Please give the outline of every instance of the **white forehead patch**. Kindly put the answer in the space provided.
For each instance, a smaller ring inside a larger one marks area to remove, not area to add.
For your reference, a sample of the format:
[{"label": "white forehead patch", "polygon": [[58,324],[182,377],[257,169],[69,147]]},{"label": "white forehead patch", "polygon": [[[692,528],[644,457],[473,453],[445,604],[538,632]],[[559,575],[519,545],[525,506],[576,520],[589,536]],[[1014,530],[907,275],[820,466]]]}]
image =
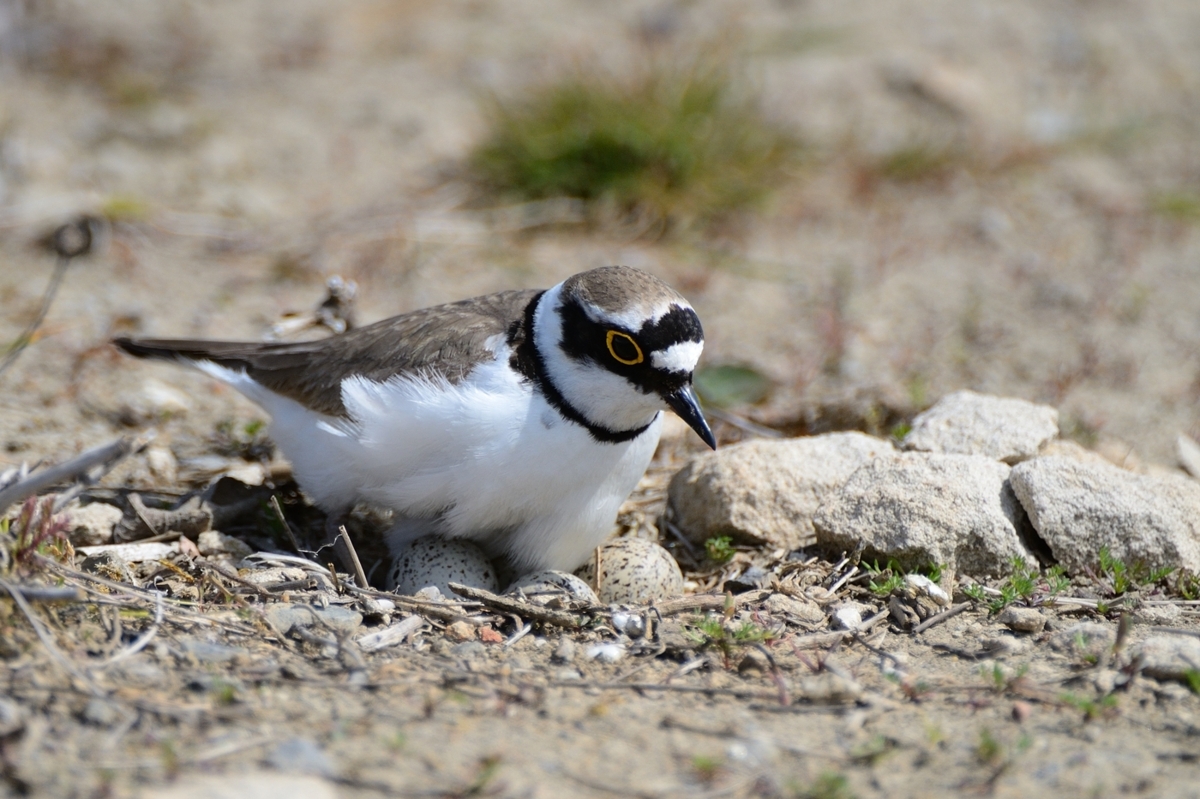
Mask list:
[{"label": "white forehead patch", "polygon": [[651,352],[651,363],[654,368],[664,371],[689,374],[693,372],[703,349],[703,342],[685,341],[674,344],[663,350]]}]

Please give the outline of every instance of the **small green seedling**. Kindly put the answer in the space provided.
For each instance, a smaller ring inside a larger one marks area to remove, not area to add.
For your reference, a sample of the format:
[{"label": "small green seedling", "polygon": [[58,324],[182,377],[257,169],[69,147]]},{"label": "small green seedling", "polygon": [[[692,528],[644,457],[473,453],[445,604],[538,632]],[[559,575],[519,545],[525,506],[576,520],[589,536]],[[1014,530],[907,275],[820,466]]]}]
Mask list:
[{"label": "small green seedling", "polygon": [[736,549],[732,546],[732,539],[729,535],[710,538],[705,541],[705,551],[708,558],[714,562],[720,564],[726,563],[732,559],[736,553]]}]

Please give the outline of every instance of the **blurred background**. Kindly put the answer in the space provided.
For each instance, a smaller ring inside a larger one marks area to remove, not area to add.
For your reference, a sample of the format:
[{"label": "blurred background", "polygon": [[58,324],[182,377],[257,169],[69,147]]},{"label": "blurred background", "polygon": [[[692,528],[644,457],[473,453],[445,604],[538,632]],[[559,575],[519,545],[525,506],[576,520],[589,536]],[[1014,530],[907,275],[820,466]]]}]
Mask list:
[{"label": "blurred background", "polygon": [[215,428],[255,420],[261,412],[204,376],[121,358],[103,343],[114,333],[258,339],[289,313],[309,313],[324,297],[331,274],[354,281],[359,322],[502,288],[548,285],[583,269],[616,262],[647,269],[675,285],[696,303],[708,336],[701,386],[708,401],[795,433],[852,427],[887,434],[949,390],[968,388],[1058,405],[1064,433],[1122,463],[1172,463],[1177,434],[1200,434],[1200,6],[1183,0],[885,0],[861,5],[828,0],[641,2],[213,0],[209,2],[0,0],[0,352],[18,342],[55,269],[44,240],[56,225],[84,213],[97,219],[95,252],[72,263],[50,313],[15,366],[0,378],[0,464],[65,457],[134,425],[155,422],[179,455],[199,448]]}]

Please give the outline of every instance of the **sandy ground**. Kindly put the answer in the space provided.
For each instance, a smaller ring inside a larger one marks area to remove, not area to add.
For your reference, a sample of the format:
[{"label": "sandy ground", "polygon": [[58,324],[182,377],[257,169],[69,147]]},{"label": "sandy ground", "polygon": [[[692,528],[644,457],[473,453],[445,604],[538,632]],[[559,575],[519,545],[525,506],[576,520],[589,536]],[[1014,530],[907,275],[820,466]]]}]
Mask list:
[{"label": "sandy ground", "polygon": [[[311,309],[331,273],[357,280],[361,321],[501,288],[546,285],[584,268],[619,262],[656,272],[692,298],[706,326],[706,363],[749,363],[771,377],[776,391],[752,416],[791,428],[840,397],[859,396],[857,424],[907,414],[960,387],[1054,403],[1062,410],[1064,433],[1123,461],[1173,465],[1176,434],[1200,434],[1200,235],[1200,47],[1200,6],[1186,2],[931,2],[571,3],[258,2],[195,4],[0,1],[0,342],[12,341],[33,315],[54,263],[36,241],[74,213],[103,213],[114,219],[94,255],[73,264],[38,339],[0,381],[0,466],[60,460],[151,422],[180,463],[211,453],[218,423],[262,417],[257,408],[201,375],[121,358],[104,343],[115,332],[256,339],[285,312]],[[136,722],[80,723],[81,703],[33,646],[6,666],[6,680],[38,714],[21,739],[22,764],[3,790],[48,795],[121,795],[187,774],[258,769],[270,748],[301,725],[336,761],[343,796],[406,790],[509,795],[807,795],[826,773],[844,775],[858,796],[1053,789],[1063,795],[1195,795],[1197,700],[1182,689],[1137,683],[1112,717],[1083,722],[1080,710],[1044,702],[1024,726],[1012,721],[1008,687],[980,702],[973,687],[914,704],[886,682],[871,651],[851,645],[837,656],[877,697],[854,708],[783,713],[732,697],[556,687],[555,634],[530,637],[473,665],[445,652],[378,655],[370,663],[368,687],[350,691],[337,668],[295,682],[282,671],[296,644],[274,643],[260,679],[217,664],[180,665],[178,643],[164,632],[162,646],[138,660],[162,676],[163,702],[179,703],[190,669],[237,677],[245,688],[227,708],[203,692],[203,710],[185,718],[142,711]],[[570,224],[529,227],[523,214],[489,208],[464,179],[461,160],[485,130],[478,100],[490,92],[510,93],[580,62],[619,68],[647,51],[721,40],[740,53],[767,110],[805,141],[807,157],[762,210],[720,228],[668,239]],[[873,645],[916,657],[920,674],[986,687],[978,669],[895,631]],[[692,675],[695,683],[771,691],[769,678],[714,669]],[[136,458],[107,478],[112,486],[171,488]],[[927,634],[972,639],[989,621],[976,612]],[[1038,680],[1081,694],[1066,663]],[[600,683],[628,669],[583,663],[585,681]],[[919,167],[901,175],[886,165],[916,152]],[[660,680],[679,664],[652,663],[641,680]],[[979,754],[984,729],[999,742],[1000,755]],[[809,667],[778,654],[791,680]]]}]

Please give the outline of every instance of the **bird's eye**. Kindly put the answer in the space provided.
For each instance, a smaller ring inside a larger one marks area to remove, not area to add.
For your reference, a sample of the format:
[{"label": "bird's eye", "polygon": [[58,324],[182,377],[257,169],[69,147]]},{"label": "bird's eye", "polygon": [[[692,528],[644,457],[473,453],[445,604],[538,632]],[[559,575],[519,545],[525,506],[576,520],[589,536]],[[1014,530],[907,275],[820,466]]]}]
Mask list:
[{"label": "bird's eye", "polygon": [[609,352],[615,360],[624,365],[635,365],[643,362],[644,358],[642,351],[634,339],[629,335],[623,332],[615,330],[608,330],[606,341]]}]

